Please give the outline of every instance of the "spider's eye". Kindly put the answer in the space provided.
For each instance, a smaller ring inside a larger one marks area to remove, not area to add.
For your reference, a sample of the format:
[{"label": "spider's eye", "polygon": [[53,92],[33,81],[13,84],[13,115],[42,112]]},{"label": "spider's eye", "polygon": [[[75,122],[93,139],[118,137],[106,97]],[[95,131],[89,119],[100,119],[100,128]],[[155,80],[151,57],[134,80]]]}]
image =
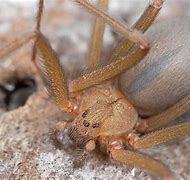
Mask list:
[{"label": "spider's eye", "polygon": [[91,124],[87,121],[85,120],[84,119],[83,124],[86,128],[87,127]]},{"label": "spider's eye", "polygon": [[86,111],[84,111],[82,115],[83,119],[84,118],[87,116],[88,112]]},{"label": "spider's eye", "polygon": [[99,123],[96,123],[92,124],[92,127],[95,128],[99,127]]}]

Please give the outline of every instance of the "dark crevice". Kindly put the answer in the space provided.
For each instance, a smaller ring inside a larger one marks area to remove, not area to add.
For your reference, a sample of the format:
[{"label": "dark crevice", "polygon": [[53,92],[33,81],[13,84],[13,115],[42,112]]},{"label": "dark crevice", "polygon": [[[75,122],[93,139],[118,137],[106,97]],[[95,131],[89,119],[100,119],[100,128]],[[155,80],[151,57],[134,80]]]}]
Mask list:
[{"label": "dark crevice", "polygon": [[0,108],[6,109],[8,111],[16,109],[19,107],[24,105],[30,95],[34,93],[36,90],[36,84],[34,79],[30,78],[26,78],[24,79],[15,81],[14,83],[11,83],[7,85],[4,85],[0,84]]}]

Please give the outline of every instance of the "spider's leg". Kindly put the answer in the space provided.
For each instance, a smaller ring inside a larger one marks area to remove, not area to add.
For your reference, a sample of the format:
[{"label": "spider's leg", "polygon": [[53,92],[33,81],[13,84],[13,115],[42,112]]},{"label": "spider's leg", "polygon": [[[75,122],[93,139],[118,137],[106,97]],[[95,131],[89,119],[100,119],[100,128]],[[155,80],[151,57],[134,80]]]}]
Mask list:
[{"label": "spider's leg", "polygon": [[151,25],[154,21],[158,14],[161,9],[164,2],[164,0],[152,0],[152,1],[138,20],[133,26],[133,28],[138,30],[144,33]]},{"label": "spider's leg", "polygon": [[57,104],[60,109],[64,111],[72,114],[75,115],[74,111],[74,107],[70,101],[69,99],[67,83],[65,78],[64,71],[61,66],[55,52],[54,51],[47,40],[41,33],[37,33],[36,46],[36,48],[40,57],[39,57],[37,62],[36,62],[42,76],[46,84],[47,89],[52,96],[54,97]]},{"label": "spider's leg", "polygon": [[[75,0],[82,5],[92,13],[101,18],[106,22],[113,26],[113,28],[114,28],[120,32],[122,32],[123,35],[130,40],[135,43],[139,43],[141,45],[139,49],[134,50],[132,53],[127,56],[126,57],[117,59],[117,61],[113,62],[110,63],[110,64],[103,67],[98,67],[89,72],[87,72],[78,78],[72,81],[70,84],[69,88],[71,92],[75,92],[89,87],[110,79],[127,70],[140,61],[146,54],[148,50],[146,44],[144,40],[142,42],[141,36],[139,36],[137,32],[137,35],[136,32],[132,30],[127,28],[111,17],[106,14],[102,11],[96,8],[86,1],[84,0]],[[144,23],[141,24],[146,24],[144,19]],[[140,25],[144,27],[146,25]]]},{"label": "spider's leg", "polygon": [[98,67],[90,72],[88,72],[81,76],[71,82],[69,88],[71,92],[73,92],[81,90],[100,83],[104,81],[108,80],[115,77],[119,74],[129,69],[136,64],[145,56],[148,51],[149,50],[143,50],[140,48],[131,53],[129,56],[120,59],[107,65],[102,67]]},{"label": "spider's leg", "polygon": [[[43,11],[44,4],[44,0],[39,0],[38,11],[36,19],[36,24],[35,31],[38,32],[40,31],[41,24],[41,20]],[[33,46],[32,53],[32,60],[35,65],[36,61],[36,41],[35,41]]]},{"label": "spider's leg", "polygon": [[[188,95],[178,102],[164,111],[156,115],[146,119],[144,119],[141,121],[146,127],[143,131],[143,132],[147,132],[155,130],[168,124],[190,110],[190,95]],[[138,128],[138,124],[136,128],[138,132],[142,130]],[[140,127],[141,125],[139,124],[139,128]]]},{"label": "spider's leg", "polygon": [[[93,66],[99,63],[100,59],[101,51],[102,50],[103,38],[105,27],[105,23],[101,18],[97,18],[97,16],[92,27],[92,31],[91,38],[89,46],[89,50],[88,61],[90,66]],[[109,0],[99,0],[98,3],[98,7],[104,11],[107,11],[109,2]]]},{"label": "spider's leg", "polygon": [[[138,20],[132,27],[132,28],[137,30],[143,33],[149,28],[156,18],[158,14],[162,7],[163,1],[164,0],[153,0],[153,2],[149,4],[149,5],[145,10],[144,12]],[[111,57],[111,61],[116,61],[118,58],[123,57],[127,54],[132,47],[133,47],[134,43],[128,40],[129,39],[126,39],[122,40],[114,51]]]},{"label": "spider's leg", "polygon": [[187,123],[181,123],[177,125],[169,127],[156,131],[146,134],[145,135],[141,137],[137,137],[129,140],[129,142],[133,147],[137,149],[142,148],[147,148],[152,147],[156,145],[162,144],[175,139],[185,136],[190,134],[190,122],[185,122]]},{"label": "spider's leg", "polygon": [[0,50],[0,59],[3,58],[19,48],[31,40],[35,38],[35,33],[28,33],[24,35],[20,38],[13,41],[5,46],[1,49]]},{"label": "spider's leg", "polygon": [[127,150],[119,149],[114,149],[109,153],[111,153],[111,157],[115,160],[121,163],[126,164],[133,167],[137,167],[147,171],[156,176],[162,177],[163,179],[167,179],[167,180],[171,179],[172,180],[173,178],[172,174],[167,167],[160,162],[151,158],[144,154],[138,153],[140,152],[135,152]]},{"label": "spider's leg", "polygon": [[101,10],[95,7],[91,4],[85,0],[74,0],[77,2],[81,5],[91,13],[100,18],[101,18],[107,23],[111,26],[113,27],[113,29],[122,34],[126,38],[135,43],[139,44],[142,49],[147,49],[149,47],[148,43],[144,38],[141,33],[139,33],[135,31],[132,29],[126,27],[121,23],[117,21],[105,13]]}]

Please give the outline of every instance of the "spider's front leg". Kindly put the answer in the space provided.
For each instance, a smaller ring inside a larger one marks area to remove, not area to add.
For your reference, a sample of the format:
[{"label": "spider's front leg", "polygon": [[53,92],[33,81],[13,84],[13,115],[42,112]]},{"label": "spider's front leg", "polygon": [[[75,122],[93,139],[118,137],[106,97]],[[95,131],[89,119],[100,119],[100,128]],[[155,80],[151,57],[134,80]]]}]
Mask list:
[{"label": "spider's front leg", "polygon": [[[64,71],[60,64],[56,54],[45,37],[40,33],[37,33],[36,42],[35,41],[37,52],[38,50],[38,55],[40,56],[36,62],[37,66],[44,81],[47,89],[50,95],[54,98],[56,103],[61,110],[70,114],[75,117],[78,113],[72,101],[70,100],[69,95],[67,84],[67,82],[65,78]],[[52,135],[52,139],[53,139],[55,144],[60,147],[62,143],[59,139],[59,135],[63,130],[69,126],[69,123],[65,122],[59,124],[58,128],[55,129]]]},{"label": "spider's front leg", "polygon": [[128,138],[127,140],[128,135],[123,135],[118,138],[110,137],[110,139],[104,138],[102,138],[102,144],[104,143],[106,146],[107,147],[103,150],[109,154],[110,154],[111,158],[116,161],[120,163],[125,164],[132,167],[136,167],[141,169],[147,171],[153,175],[157,177],[160,177],[166,180],[170,180],[174,179],[174,178],[171,172],[165,165],[158,161],[154,159],[153,159],[145,154],[129,149]]},{"label": "spider's front leg", "polygon": [[36,47],[38,51],[40,57],[36,63],[37,63],[37,67],[38,67],[46,85],[48,92],[54,97],[57,104],[60,109],[66,112],[74,112],[74,108],[72,104],[69,99],[68,92],[67,83],[65,77],[64,72],[54,51],[47,40],[41,33],[37,33],[36,42]]},{"label": "spider's front leg", "polygon": [[144,154],[127,150],[121,149],[111,149],[110,153],[112,158],[116,161],[128,165],[132,167],[137,167],[147,171],[156,176],[162,177],[165,180],[173,180],[174,178],[172,174],[165,165],[164,165],[160,162],[151,158]]}]

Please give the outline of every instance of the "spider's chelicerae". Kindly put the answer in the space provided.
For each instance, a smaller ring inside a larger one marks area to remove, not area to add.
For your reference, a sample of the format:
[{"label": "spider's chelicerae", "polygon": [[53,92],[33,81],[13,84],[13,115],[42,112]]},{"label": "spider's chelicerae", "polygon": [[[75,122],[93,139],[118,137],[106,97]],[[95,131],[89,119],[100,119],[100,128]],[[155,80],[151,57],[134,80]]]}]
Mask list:
[{"label": "spider's chelicerae", "polygon": [[[33,51],[33,59],[39,70],[49,92],[54,98],[59,108],[73,116],[73,121],[69,122],[61,122],[58,126],[53,135],[54,140],[60,143],[59,138],[59,134],[67,127],[69,135],[75,144],[85,150],[77,162],[79,164],[86,159],[91,152],[97,147],[104,153],[109,155],[114,160],[134,167],[138,167],[148,171],[153,175],[167,179],[174,179],[173,175],[166,166],[148,156],[137,151],[138,149],[152,147],[186,135],[190,134],[190,123],[188,122],[170,126],[166,126],[189,110],[190,104],[189,88],[190,84],[183,82],[189,82],[188,77],[190,77],[188,56],[189,48],[188,35],[190,31],[190,24],[186,22],[185,18],[177,19],[155,25],[146,34],[146,39],[143,33],[151,26],[162,6],[164,0],[153,0],[132,28],[128,28],[105,13],[108,8],[108,0],[98,0],[98,9],[86,0],[74,0],[91,13],[98,17],[94,22],[89,49],[88,63],[91,69],[69,83],[68,84],[65,78],[64,72],[54,51],[40,30],[40,25],[43,8],[43,0],[39,0],[39,7],[35,32],[24,36],[20,39],[15,41],[0,52],[0,58],[23,45],[31,39],[35,40]],[[105,23],[109,24],[114,30],[123,36],[122,40],[113,52],[106,66],[98,66],[100,59],[100,53],[102,46]],[[35,61],[36,50],[40,57]],[[116,78],[118,83],[113,83]]]}]

